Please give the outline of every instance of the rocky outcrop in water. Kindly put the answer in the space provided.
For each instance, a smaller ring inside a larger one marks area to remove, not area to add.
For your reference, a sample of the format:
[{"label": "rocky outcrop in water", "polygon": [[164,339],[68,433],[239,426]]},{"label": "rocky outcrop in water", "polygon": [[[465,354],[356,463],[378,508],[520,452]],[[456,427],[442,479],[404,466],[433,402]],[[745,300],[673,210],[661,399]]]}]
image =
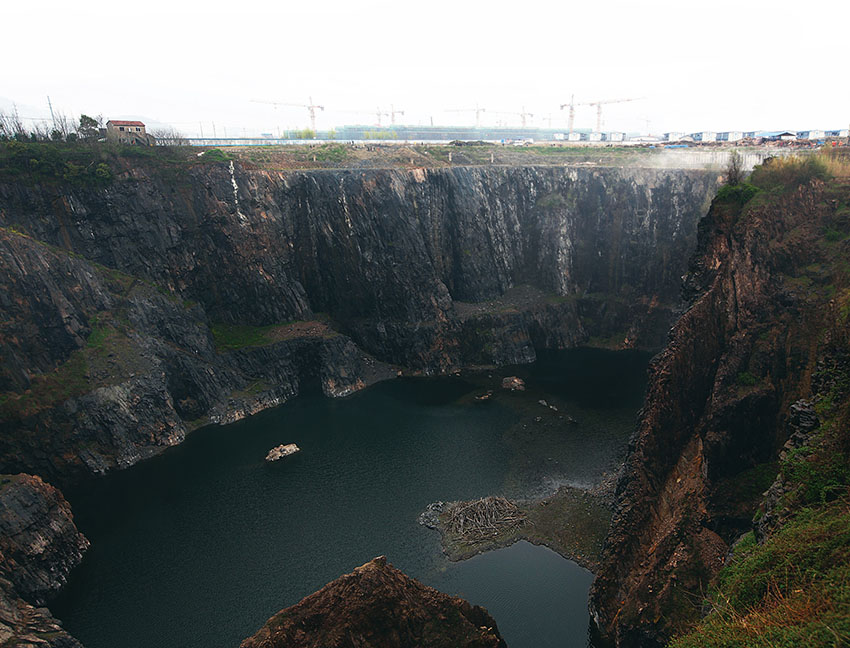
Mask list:
[{"label": "rocky outcrop in water", "polygon": [[[620,647],[664,646],[671,635],[689,627],[700,615],[699,605],[710,581],[722,565],[731,544],[752,526],[753,513],[776,470],[774,462],[787,437],[817,424],[798,399],[809,396],[820,345],[831,336],[823,324],[834,310],[835,279],[848,252],[846,241],[824,239],[824,231],[842,217],[838,209],[846,194],[838,198],[816,180],[744,208],[734,197],[716,201],[699,226],[699,243],[684,285],[690,306],[673,329],[668,347],[652,361],[647,399],[618,488],[618,503],[598,576],[591,591],[591,608],[599,629]],[[753,478],[766,473],[767,484]]]},{"label": "rocky outcrop in water", "polygon": [[64,585],[71,569],[79,563],[89,542],[75,527],[69,505],[58,491],[37,477],[21,474],[0,476],[0,642],[5,646],[48,646],[52,648],[79,648],[79,643],[67,634],[46,608],[40,607]]},{"label": "rocky outcrop in water", "polygon": [[357,648],[364,645],[373,648],[504,648],[505,644],[492,617],[481,607],[471,605],[460,598],[449,596],[409,578],[386,562],[386,557],[379,557],[332,582],[299,603],[276,614],[254,635],[242,642],[241,648]]}]

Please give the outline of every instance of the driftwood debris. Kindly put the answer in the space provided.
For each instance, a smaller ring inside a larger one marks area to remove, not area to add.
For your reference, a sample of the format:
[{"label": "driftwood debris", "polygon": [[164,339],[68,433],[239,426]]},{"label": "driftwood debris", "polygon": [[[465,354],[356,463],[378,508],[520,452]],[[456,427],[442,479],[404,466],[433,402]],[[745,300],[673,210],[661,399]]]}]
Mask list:
[{"label": "driftwood debris", "polygon": [[444,513],[444,527],[447,533],[458,538],[472,541],[496,535],[511,528],[526,523],[526,515],[512,502],[506,498],[497,496],[491,496],[468,502],[459,502],[450,506]]}]

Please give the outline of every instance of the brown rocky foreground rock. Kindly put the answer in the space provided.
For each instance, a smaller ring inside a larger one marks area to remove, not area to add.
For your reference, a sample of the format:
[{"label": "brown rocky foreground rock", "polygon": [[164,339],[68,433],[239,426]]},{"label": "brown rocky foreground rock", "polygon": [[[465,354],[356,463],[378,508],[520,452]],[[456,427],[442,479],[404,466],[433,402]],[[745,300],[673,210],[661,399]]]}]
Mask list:
[{"label": "brown rocky foreground rock", "polygon": [[492,617],[482,608],[423,585],[387,563],[383,555],[337,579],[292,607],[283,610],[268,620],[256,634],[242,642],[241,648],[502,648],[505,644]]}]

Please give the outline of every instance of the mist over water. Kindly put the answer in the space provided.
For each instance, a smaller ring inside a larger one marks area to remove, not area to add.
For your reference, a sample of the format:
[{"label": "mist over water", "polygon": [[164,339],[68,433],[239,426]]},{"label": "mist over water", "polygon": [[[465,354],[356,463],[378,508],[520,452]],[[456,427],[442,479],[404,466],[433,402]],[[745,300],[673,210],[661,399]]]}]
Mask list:
[{"label": "mist over water", "polygon": [[[648,354],[583,349],[542,355],[535,365],[514,369],[528,381],[528,392],[513,395],[499,390],[490,403],[475,402],[474,395],[482,392],[487,377],[394,380],[338,401],[311,394],[236,424],[203,429],[163,455],[69,493],[79,526],[93,545],[52,610],[87,648],[154,648],[235,646],[278,610],[293,604],[340,575],[382,553],[407,574],[448,593],[459,595],[490,610],[511,648],[584,647],[587,643],[587,594],[593,575],[548,549],[522,543],[459,563],[448,563],[440,551],[438,534],[417,524],[417,516],[429,503],[499,494],[514,496],[546,493],[562,483],[594,484],[623,451],[643,398]],[[303,451],[274,464],[263,462],[269,447],[295,441]],[[560,416],[569,413],[578,425],[533,426],[534,415]],[[558,405],[558,415],[538,404],[539,398]],[[495,386],[503,372],[488,381]]]}]

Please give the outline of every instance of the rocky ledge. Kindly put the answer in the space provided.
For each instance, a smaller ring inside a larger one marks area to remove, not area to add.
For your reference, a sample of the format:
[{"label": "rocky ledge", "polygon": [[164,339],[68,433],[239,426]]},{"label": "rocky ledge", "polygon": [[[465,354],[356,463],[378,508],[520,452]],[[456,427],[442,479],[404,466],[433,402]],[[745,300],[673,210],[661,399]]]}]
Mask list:
[{"label": "rocky ledge", "polygon": [[69,571],[79,563],[89,543],[74,525],[69,504],[56,489],[35,476],[22,474],[0,476],[0,646],[49,646],[55,648],[77,648],[80,644],[63,630],[47,609],[40,606],[65,583]]},{"label": "rocky ledge", "polygon": [[242,642],[241,648],[353,648],[363,646],[375,648],[504,648],[506,644],[499,634],[495,621],[484,609],[426,586],[408,577],[388,563],[383,555],[337,579],[292,607],[283,610],[268,620],[256,634]]}]

